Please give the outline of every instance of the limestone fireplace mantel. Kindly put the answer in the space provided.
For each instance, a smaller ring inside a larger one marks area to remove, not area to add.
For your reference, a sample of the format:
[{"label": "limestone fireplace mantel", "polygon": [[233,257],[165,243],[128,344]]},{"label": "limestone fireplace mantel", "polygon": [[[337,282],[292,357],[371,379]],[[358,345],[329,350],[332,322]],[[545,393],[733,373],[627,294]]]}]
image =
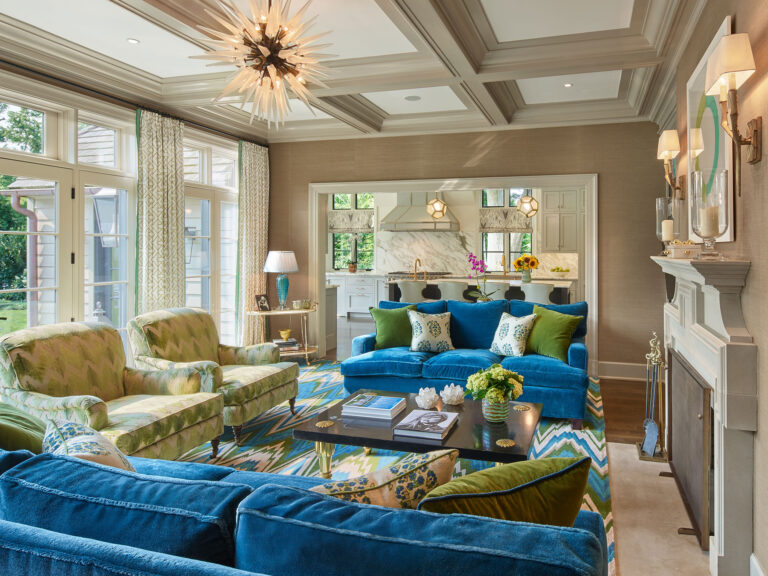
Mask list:
[{"label": "limestone fireplace mantel", "polygon": [[749,556],[753,547],[753,507],[754,435],[757,425],[757,349],[746,327],[741,306],[741,293],[746,281],[751,262],[740,260],[708,261],[651,257],[665,273],[675,278],[675,294],[664,306],[664,341],[668,350],[673,350],[683,357],[712,390],[714,450],[714,509],[713,536],[710,541],[710,570],[712,574],[749,574]]}]

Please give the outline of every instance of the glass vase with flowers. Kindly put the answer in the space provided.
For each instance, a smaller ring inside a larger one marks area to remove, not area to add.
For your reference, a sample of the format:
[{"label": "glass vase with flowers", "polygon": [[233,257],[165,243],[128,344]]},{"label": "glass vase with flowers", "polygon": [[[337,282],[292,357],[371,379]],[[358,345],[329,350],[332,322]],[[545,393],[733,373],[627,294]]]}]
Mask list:
[{"label": "glass vase with flowers", "polygon": [[527,283],[531,282],[531,270],[538,269],[539,263],[538,258],[531,254],[523,254],[514,260],[514,267],[516,271],[522,271],[522,282]]}]

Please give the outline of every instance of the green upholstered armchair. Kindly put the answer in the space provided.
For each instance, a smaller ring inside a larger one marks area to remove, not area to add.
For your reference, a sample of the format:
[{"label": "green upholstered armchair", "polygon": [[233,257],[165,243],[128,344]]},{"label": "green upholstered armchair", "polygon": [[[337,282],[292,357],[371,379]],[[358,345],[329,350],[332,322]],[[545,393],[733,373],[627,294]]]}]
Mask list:
[{"label": "green upholstered armchair", "polygon": [[136,317],[128,323],[128,334],[136,366],[145,369],[159,369],[193,367],[215,382],[214,389],[222,395],[224,400],[223,416],[225,425],[232,426],[236,444],[240,443],[243,424],[282,402],[288,401],[291,413],[295,414],[295,398],[298,392],[298,365],[293,362],[280,362],[277,347],[271,343],[242,347],[221,345],[213,319],[206,311],[193,308],[178,308],[151,312]]},{"label": "green upholstered armchair", "polygon": [[0,399],[42,419],[63,419],[88,425],[107,437],[125,454],[154,458],[174,459],[187,451],[208,441],[212,442],[214,457],[223,431],[223,398],[215,392],[213,379],[196,369],[184,367],[159,372],[128,368],[120,335],[116,330],[104,324],[86,323],[63,323],[20,330],[0,338]]}]

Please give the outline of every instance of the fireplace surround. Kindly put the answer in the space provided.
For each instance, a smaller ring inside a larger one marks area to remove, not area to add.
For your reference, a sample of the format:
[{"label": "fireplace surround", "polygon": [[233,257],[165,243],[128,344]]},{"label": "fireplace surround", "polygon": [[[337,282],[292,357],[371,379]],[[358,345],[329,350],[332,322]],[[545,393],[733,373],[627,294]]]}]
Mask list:
[{"label": "fireplace surround", "polygon": [[[712,261],[672,259],[661,257],[652,257],[669,279],[674,277],[674,293],[664,307],[664,339],[667,350],[682,358],[701,385],[709,388],[713,445],[712,534],[709,545],[711,574],[748,574],[750,557],[753,547],[754,436],[757,424],[757,349],[746,327],[741,308],[741,292],[745,284],[750,265],[750,261],[736,260]],[[667,413],[667,439],[687,432],[674,427],[685,424],[684,418],[670,421]],[[691,456],[671,453],[672,459]],[[668,376],[665,380],[668,389],[670,380]]]}]

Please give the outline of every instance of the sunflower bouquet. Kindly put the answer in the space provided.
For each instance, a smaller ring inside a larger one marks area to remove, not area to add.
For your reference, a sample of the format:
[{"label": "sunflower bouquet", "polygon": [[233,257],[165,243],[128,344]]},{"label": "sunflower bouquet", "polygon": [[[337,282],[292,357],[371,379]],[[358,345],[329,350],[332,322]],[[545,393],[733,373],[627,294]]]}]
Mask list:
[{"label": "sunflower bouquet", "polygon": [[514,267],[516,271],[528,271],[532,270],[537,269],[539,265],[539,261],[534,255],[530,254],[524,254],[517,258],[514,262]]}]

